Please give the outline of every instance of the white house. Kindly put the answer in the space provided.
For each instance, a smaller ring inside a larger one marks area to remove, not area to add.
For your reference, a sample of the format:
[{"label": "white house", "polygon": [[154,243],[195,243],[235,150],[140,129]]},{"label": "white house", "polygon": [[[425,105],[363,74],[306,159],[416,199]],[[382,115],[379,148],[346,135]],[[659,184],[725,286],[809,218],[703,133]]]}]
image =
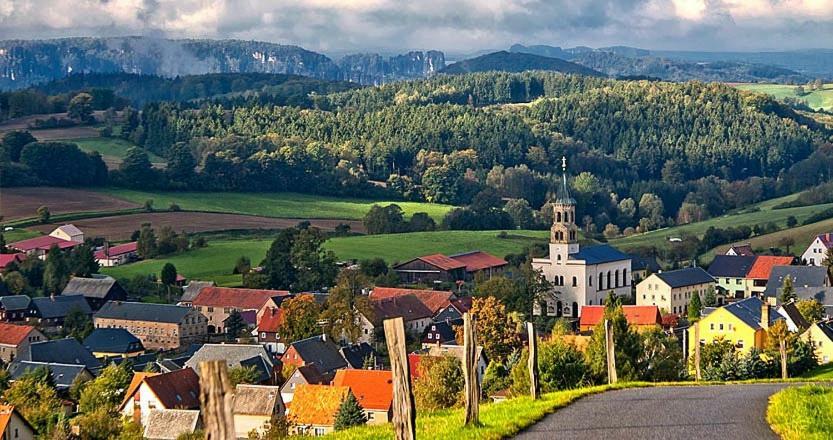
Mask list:
[{"label": "white house", "polygon": [[48,236],[59,238],[65,240],[72,241],[78,243],[84,243],[84,233],[80,229],[75,226],[71,224],[67,224],[59,227],[52,231]]},{"label": "white house", "polygon": [[136,373],[126,392],[125,397],[118,410],[124,416],[146,427],[151,411],[162,409],[200,409],[199,394],[199,378],[192,368],[185,368],[163,374],[145,373]]},{"label": "white house", "polygon": [[816,236],[809,246],[802,255],[801,258],[804,263],[811,266],[822,266],[826,258],[828,249],[833,248],[833,233],[827,233]]},{"label": "white house", "polygon": [[578,242],[578,229],[575,221],[576,201],[570,196],[566,179],[566,161],[564,161],[562,183],[553,206],[554,214],[551,230],[548,258],[533,258],[532,265],[533,269],[540,271],[553,286],[553,291],[541,301],[534,304],[533,313],[537,315],[572,317],[576,318],[580,316],[582,305],[601,305],[611,291],[618,296],[631,296],[631,257],[608,245],[603,245],[581,248]]}]

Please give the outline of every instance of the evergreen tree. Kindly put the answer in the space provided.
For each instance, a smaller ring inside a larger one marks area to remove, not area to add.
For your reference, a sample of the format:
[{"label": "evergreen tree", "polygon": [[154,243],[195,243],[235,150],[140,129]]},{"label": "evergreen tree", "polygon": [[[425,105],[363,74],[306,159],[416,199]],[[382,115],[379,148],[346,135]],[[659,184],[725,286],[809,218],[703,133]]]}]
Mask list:
[{"label": "evergreen tree", "polygon": [[119,168],[120,173],[123,180],[121,183],[129,187],[140,188],[152,188],[158,185],[155,179],[155,172],[146,152],[142,149],[138,147],[133,147],[128,149],[124,159]]},{"label": "evergreen tree", "polygon": [[779,300],[780,299],[781,303],[787,303],[797,298],[796,294],[795,294],[793,285],[793,281],[791,276],[786,276],[783,281]]},{"label": "evergreen tree", "polygon": [[610,320],[615,348],[615,361],[618,380],[636,380],[640,376],[639,361],[643,354],[643,350],[639,334],[634,330],[630,328],[619,301],[611,294],[606,302],[604,318],[595,328],[586,352],[591,375],[599,383],[607,382],[607,355],[605,345],[605,337],[604,320]]},{"label": "evergreen tree", "polygon": [[358,426],[367,423],[367,418],[363,410],[358,401],[352,392],[348,391],[346,398],[342,402],[335,417],[334,428],[337,431],[347,429],[354,426]]},{"label": "evergreen tree", "polygon": [[43,277],[43,284],[44,292],[48,295],[58,295],[66,285],[69,279],[69,272],[65,258],[63,254],[56,245],[53,245],[48,252]]},{"label": "evergreen tree", "polygon": [[690,323],[694,323],[700,319],[702,309],[702,305],[701,300],[699,294],[694,293],[691,298],[689,304],[687,312],[687,316]]},{"label": "evergreen tree", "polygon": [[9,251],[6,245],[6,241],[4,236],[2,232],[0,232],[0,254],[4,254],[9,253]]},{"label": "evergreen tree", "polygon": [[187,184],[193,181],[195,174],[196,161],[187,143],[180,142],[173,145],[168,153],[166,172],[170,180]]},{"label": "evergreen tree", "polygon": [[175,284],[177,276],[177,271],[175,267],[172,263],[168,262],[163,267],[160,274],[160,281],[167,286],[171,286]]},{"label": "evergreen tree", "polygon": [[98,273],[100,267],[94,256],[91,246],[85,244],[76,247],[70,255],[70,272],[74,275],[80,277],[89,277],[93,274]]},{"label": "evergreen tree", "polygon": [[233,310],[227,319],[225,325],[226,335],[229,340],[235,340],[245,328],[246,324],[238,310]]},{"label": "evergreen tree", "polygon": [[703,305],[707,307],[713,307],[717,306],[717,297],[716,299],[715,291],[713,287],[710,287],[706,292],[704,299],[704,303]]}]

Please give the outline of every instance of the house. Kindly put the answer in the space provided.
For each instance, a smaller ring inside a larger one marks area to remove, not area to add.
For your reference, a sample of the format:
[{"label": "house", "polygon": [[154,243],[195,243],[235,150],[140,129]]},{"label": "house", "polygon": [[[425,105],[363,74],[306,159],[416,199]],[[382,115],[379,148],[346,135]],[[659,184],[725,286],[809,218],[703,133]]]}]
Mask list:
[{"label": "house", "polygon": [[393,270],[397,273],[401,281],[406,284],[430,284],[453,283],[459,280],[464,280],[466,276],[466,264],[451,258],[442,254],[433,254],[412,259],[400,264],[393,266]]},{"label": "house", "polygon": [[419,298],[410,294],[370,301],[373,315],[371,320],[365,315],[360,316],[362,331],[360,342],[374,342],[376,330],[382,327],[384,320],[399,317],[403,318],[406,332],[416,335],[421,335],[424,330],[432,321],[434,314]]},{"label": "house", "polygon": [[256,344],[251,345],[243,344],[204,344],[184,363],[185,367],[194,369],[199,374],[199,362],[213,360],[225,360],[229,369],[242,367],[253,368],[258,372],[257,382],[261,384],[271,384],[276,383],[280,372],[280,367],[274,358],[262,345]]},{"label": "house", "polygon": [[49,372],[55,388],[61,395],[67,393],[74,383],[94,380],[94,375],[85,365],[79,364],[69,364],[42,362],[22,361],[18,360],[11,363],[8,369],[10,376],[12,382],[18,379],[25,374],[38,368],[46,368]]},{"label": "house", "polygon": [[132,334],[128,330],[121,328],[96,328],[85,338],[82,344],[98,358],[105,358],[118,357],[129,358],[137,356],[145,352],[141,340]]},{"label": "house", "polygon": [[[633,327],[638,331],[645,331],[662,327],[662,318],[659,307],[655,305],[622,305],[623,313],[629,325]],[[586,306],[585,311],[582,315],[579,322],[579,328],[581,332],[592,332],[597,325],[604,320],[605,306]]]},{"label": "house", "polygon": [[[431,357],[454,356],[464,363],[465,354],[463,345],[434,345],[429,347],[428,346],[427,355]],[[482,346],[476,346],[477,367],[476,370],[481,382],[489,361],[484,352]]]},{"label": "house", "polygon": [[19,265],[21,263],[25,260],[26,255],[22,253],[12,253],[10,254],[0,254],[0,271],[4,271],[10,264],[14,263]]},{"label": "house", "polygon": [[192,301],[193,307],[208,318],[208,334],[224,332],[223,324],[233,311],[241,312],[251,310],[257,311],[258,317],[268,308],[278,308],[272,297],[289,295],[289,291],[216,287],[203,287]]},{"label": "house", "polygon": [[346,398],[350,391],[349,387],[343,386],[313,385],[299,385],[296,389],[294,397],[287,411],[287,416],[293,420],[294,424],[291,429],[293,434],[312,436],[322,436],[334,432],[334,424],[336,415],[341,404]]},{"label": "house", "polygon": [[258,343],[265,346],[272,354],[281,354],[285,352],[286,346],[281,340],[279,333],[279,329],[283,322],[283,311],[279,308],[267,308],[258,322],[254,332],[257,338]]},{"label": "house", "polygon": [[0,322],[0,362],[8,363],[28,353],[30,345],[34,343],[49,340],[46,336],[34,327],[26,325],[17,325]]},{"label": "house", "polygon": [[86,315],[92,316],[92,311],[87,301],[81,296],[53,296],[45,297],[33,298],[30,303],[28,313],[29,319],[35,323],[47,333],[53,333],[60,332],[63,327],[64,320],[69,313],[74,312],[80,312]]},{"label": "house", "polygon": [[814,323],[801,335],[802,339],[811,343],[814,348],[817,359],[822,364],[833,362],[833,320],[827,320]]},{"label": "house", "polygon": [[446,291],[383,287],[375,287],[369,294],[371,300],[379,300],[400,297],[407,295],[413,295],[425,305],[432,313],[435,320],[457,319],[462,318],[462,314],[469,310],[465,307],[464,310],[459,310],[459,304],[454,301],[458,299],[454,292]]},{"label": "house", "polygon": [[367,343],[358,343],[345,346],[339,348],[339,352],[348,364],[346,368],[355,369],[376,369],[381,363],[380,357],[376,351]]},{"label": "house", "polygon": [[830,281],[825,267],[821,266],[775,266],[770,273],[770,277],[767,283],[767,287],[763,293],[763,297],[780,298],[784,281],[788,277],[791,279],[794,291],[797,297],[801,299],[806,298],[811,298],[819,300],[823,304],[833,304],[833,296],[827,299],[825,294],[830,288]]},{"label": "house", "polygon": [[320,373],[314,364],[297,367],[281,387],[281,393],[282,399],[285,404],[289,404],[293,399],[295,391],[299,385],[311,385],[329,384],[330,381]]},{"label": "house", "polygon": [[127,293],[113,277],[101,275],[95,275],[89,278],[75,277],[71,278],[62,292],[60,296],[82,296],[88,303],[93,311],[99,310],[107,301],[127,301]]},{"label": "house", "polygon": [[104,247],[94,253],[94,257],[100,266],[105,267],[113,267],[128,263],[137,259],[138,257],[138,242],[130,242],[110,247],[106,242]]},{"label": "house", "polygon": [[421,341],[423,349],[431,345],[452,345],[457,344],[456,339],[456,334],[453,326],[462,326],[463,322],[460,318],[460,320],[452,321],[432,322],[423,332]]},{"label": "house", "polygon": [[102,362],[95,357],[74,338],[65,338],[32,343],[29,347],[29,353],[21,354],[20,359],[26,361],[73,365],[82,365],[95,375],[104,366]]},{"label": "house", "polygon": [[183,288],[183,293],[177,305],[191,306],[193,300],[202,288],[207,287],[214,287],[216,284],[212,281],[202,281],[192,280]]},{"label": "house", "polygon": [[715,288],[715,279],[703,269],[698,267],[691,267],[672,271],[661,271],[648,276],[636,286],[636,304],[640,306],[656,306],[667,313],[681,314],[687,313],[689,303],[693,295],[698,295],[702,301],[709,290]]},{"label": "house", "polygon": [[753,265],[747,274],[747,296],[756,296],[760,297],[766,289],[770,275],[774,267],[781,266],[791,266],[794,262],[795,258],[791,256],[757,256]]},{"label": "house", "polygon": [[328,379],[333,377],[335,370],[346,368],[348,365],[346,361],[339,351],[338,346],[328,339],[326,335],[321,335],[293,342],[282,356],[281,361],[286,365],[292,365],[296,367],[300,367],[310,365],[314,365],[322,376]]},{"label": "house", "polygon": [[725,255],[730,256],[756,256],[752,248],[750,243],[746,243],[744,244],[733,244],[725,253]]},{"label": "house", "polygon": [[26,319],[31,302],[31,298],[26,295],[12,295],[8,296],[0,296],[0,322],[20,322]]},{"label": "house", "polygon": [[716,280],[717,287],[727,298],[736,299],[741,299],[749,296],[746,291],[746,277],[750,270],[754,264],[757,257],[753,256],[738,256],[716,255],[712,263],[708,269],[709,274]]},{"label": "house", "polygon": [[184,409],[195,410],[200,408],[199,396],[200,392],[199,378],[192,368],[186,368],[168,373],[139,376],[139,384],[133,388],[133,383],[129,386],[119,410],[123,417],[129,418],[146,426],[152,410],[163,409]]},{"label": "house", "polygon": [[78,243],[83,243],[85,238],[83,232],[75,226],[71,224],[66,224],[57,228],[50,232],[49,236],[57,238],[64,240],[71,241]]},{"label": "house", "polygon": [[336,387],[349,387],[367,417],[367,424],[386,424],[392,420],[392,401],[393,397],[392,372],[385,370],[338,370],[332,384]]},{"label": "house", "polygon": [[14,406],[6,405],[0,405],[0,439],[5,440],[35,440],[36,434],[34,427],[16,410]]},{"label": "house", "polygon": [[637,254],[630,254],[631,262],[631,270],[632,284],[637,284],[649,275],[653,273],[659,272],[661,268],[654,257],[643,257]]},{"label": "house", "polygon": [[94,328],[113,328],[124,329],[138,338],[146,349],[155,350],[172,350],[181,348],[190,344],[204,341],[207,334],[207,320],[202,314],[192,308],[173,305],[130,302],[111,301],[106,303],[93,317]]},{"label": "house", "polygon": [[8,244],[7,247],[11,249],[32,257],[44,259],[49,250],[54,246],[61,250],[71,249],[83,243],[50,236],[40,236]]},{"label": "house", "polygon": [[802,315],[797,306],[795,301],[790,301],[779,306],[776,310],[777,313],[784,318],[787,325],[788,331],[796,333],[801,333],[811,326],[810,324]]},{"label": "house", "polygon": [[260,436],[269,429],[270,424],[274,417],[285,414],[285,407],[281,397],[280,386],[270,386],[238,384],[235,388],[233,404],[233,418],[237,438],[249,438],[249,432],[256,431]]},{"label": "house", "polygon": [[478,277],[482,276],[486,279],[490,279],[494,276],[502,274],[509,263],[503,259],[479,250],[452,255],[448,257],[465,265],[465,280],[471,281]]},{"label": "house", "polygon": [[149,440],[176,440],[181,435],[193,433],[202,427],[200,411],[196,410],[174,409],[154,409],[149,412],[143,435],[143,437]]},{"label": "house", "polygon": [[[784,318],[782,316],[772,311],[769,303],[756,297],[749,297],[716,309],[699,320],[700,339],[699,343],[703,345],[718,339],[722,339],[733,343],[739,352],[746,354],[753,348],[763,349],[766,342],[768,328],[777,321]],[[687,329],[689,341],[696,341],[694,325]],[[694,342],[689,345],[689,355],[693,357],[694,349]],[[745,258],[743,257],[729,257],[733,258]]]},{"label": "house", "polygon": [[824,233],[816,236],[808,247],[801,256],[801,259],[804,264],[811,266],[823,266],[826,259],[828,250],[833,247],[833,233]]}]

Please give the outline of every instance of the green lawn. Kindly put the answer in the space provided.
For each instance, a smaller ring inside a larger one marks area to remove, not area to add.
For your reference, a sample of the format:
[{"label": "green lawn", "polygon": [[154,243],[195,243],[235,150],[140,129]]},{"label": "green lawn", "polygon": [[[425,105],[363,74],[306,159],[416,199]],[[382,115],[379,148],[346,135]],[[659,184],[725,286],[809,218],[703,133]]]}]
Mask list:
[{"label": "green lawn", "polygon": [[293,193],[243,193],[221,192],[150,192],[108,188],[101,191],[120,198],[140,204],[150,199],[154,201],[154,206],[163,209],[176,202],[183,210],[221,212],[287,218],[362,219],[373,204],[386,205],[395,203],[401,206],[407,217],[417,212],[426,212],[438,222],[452,206],[428,203],[374,200],[351,198],[343,198]]},{"label": "green lawn", "polygon": [[[128,149],[137,146],[131,142],[124,139],[112,137],[108,138],[102,137],[96,137],[94,138],[72,139],[65,141],[77,144],[82,150],[90,152],[93,151],[98,151],[102,156],[114,158],[120,160],[125,157]],[[152,163],[165,163],[164,159],[148,151],[148,157]]]},{"label": "green lawn", "polygon": [[833,380],[833,363],[828,363],[802,375],[802,378],[805,378],[815,380]]},{"label": "green lawn", "polygon": [[766,417],[773,430],[785,440],[828,440],[833,438],[833,387],[817,385],[807,385],[798,387],[787,388],[773,395],[770,399]]},{"label": "green lawn", "polygon": [[11,231],[7,231],[3,232],[4,240],[5,238],[6,243],[10,243],[27,239],[35,237],[42,235],[42,234],[38,232],[20,228],[16,228]]},{"label": "green lawn", "polygon": [[[770,95],[779,99],[788,98],[796,98],[806,101],[809,106],[814,109],[822,109],[829,110],[833,109],[833,84],[825,84],[822,90],[815,90],[803,95],[796,94],[796,86],[792,85],[772,84],[740,84],[735,86],[742,90],[749,90]],[[805,91],[809,91],[808,87],[804,84]]]}]

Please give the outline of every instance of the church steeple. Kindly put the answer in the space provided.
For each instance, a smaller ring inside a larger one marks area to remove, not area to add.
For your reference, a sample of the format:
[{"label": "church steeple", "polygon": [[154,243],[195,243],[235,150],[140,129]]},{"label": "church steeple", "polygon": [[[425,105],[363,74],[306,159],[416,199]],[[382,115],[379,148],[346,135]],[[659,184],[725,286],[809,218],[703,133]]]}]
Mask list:
[{"label": "church steeple", "polygon": [[578,229],[575,222],[576,201],[570,194],[567,182],[567,171],[566,158],[562,156],[562,182],[556,192],[556,197],[553,204],[553,224],[551,228],[551,237],[550,241],[551,259],[566,260],[569,254],[578,252],[577,235]]}]

